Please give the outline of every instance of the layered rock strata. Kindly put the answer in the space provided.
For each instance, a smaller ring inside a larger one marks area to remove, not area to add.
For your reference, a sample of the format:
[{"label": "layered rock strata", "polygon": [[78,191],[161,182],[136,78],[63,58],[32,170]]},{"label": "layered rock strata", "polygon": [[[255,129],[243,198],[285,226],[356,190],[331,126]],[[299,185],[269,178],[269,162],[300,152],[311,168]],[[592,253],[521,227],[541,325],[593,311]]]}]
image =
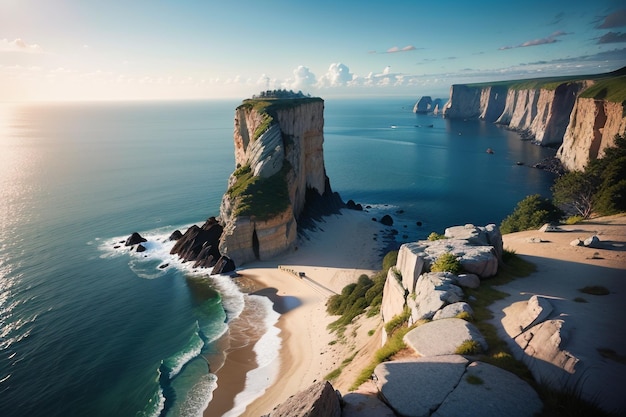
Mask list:
[{"label": "layered rock strata", "polygon": [[218,250],[239,265],[250,261],[267,259],[293,248],[298,234],[298,222],[311,211],[316,214],[334,212],[343,206],[340,197],[331,190],[324,163],[323,147],[324,103],[319,97],[291,99],[247,100],[236,109],[234,135],[236,171],[229,178],[227,191],[223,197],[220,209],[220,219],[224,228]]},{"label": "layered rock strata", "polygon": [[557,78],[552,83],[542,82],[534,83],[537,87],[528,87],[534,80],[488,84],[452,85],[450,92],[450,98],[444,108],[444,115],[450,118],[479,119],[504,125],[522,133],[524,137],[533,140],[540,145],[559,147],[557,157],[567,170],[582,170],[590,160],[602,157],[604,148],[613,146],[615,135],[623,135],[626,131],[626,106],[623,102],[604,99],[605,93],[600,92],[592,98],[584,97],[584,92],[601,82],[611,80],[617,83],[626,81],[623,69],[612,73],[577,79]]}]

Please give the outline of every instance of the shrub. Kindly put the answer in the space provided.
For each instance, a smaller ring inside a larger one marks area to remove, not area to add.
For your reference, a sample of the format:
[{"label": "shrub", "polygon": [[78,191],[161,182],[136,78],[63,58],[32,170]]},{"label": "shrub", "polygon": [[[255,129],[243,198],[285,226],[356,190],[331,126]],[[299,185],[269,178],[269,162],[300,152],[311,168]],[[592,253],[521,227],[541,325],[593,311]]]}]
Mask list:
[{"label": "shrub", "polygon": [[439,234],[435,232],[432,232],[427,238],[427,240],[432,241],[447,239],[447,237],[443,234]]},{"label": "shrub", "polygon": [[385,330],[389,336],[393,334],[406,323],[407,323],[410,317],[411,313],[410,309],[406,306],[401,314],[395,316],[385,324]]},{"label": "shrub", "polygon": [[574,215],[569,217],[563,222],[568,225],[573,225],[581,223],[584,219],[582,216],[578,215]]},{"label": "shrub", "polygon": [[606,295],[610,294],[610,292],[606,287],[598,285],[593,285],[595,286],[586,286],[582,288],[581,287],[578,291],[588,294],[593,295]]},{"label": "shrub", "polygon": [[540,228],[544,223],[558,222],[564,213],[548,199],[544,198],[537,194],[527,197],[518,203],[513,213],[505,218],[500,225],[500,230],[503,234]]},{"label": "shrub", "polygon": [[462,270],[461,264],[457,257],[451,253],[444,253],[437,258],[435,262],[431,266],[431,272],[450,272],[454,274],[459,274]]},{"label": "shrub", "polygon": [[468,339],[464,341],[456,348],[455,353],[461,355],[473,355],[479,353],[482,349],[481,345],[477,341]]}]

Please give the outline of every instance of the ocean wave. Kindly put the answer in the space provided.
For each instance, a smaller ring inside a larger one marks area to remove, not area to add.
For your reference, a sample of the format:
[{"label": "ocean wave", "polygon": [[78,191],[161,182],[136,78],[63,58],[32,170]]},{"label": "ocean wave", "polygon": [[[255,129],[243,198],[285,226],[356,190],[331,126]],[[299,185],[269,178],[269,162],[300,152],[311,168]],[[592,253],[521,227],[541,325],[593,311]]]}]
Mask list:
[{"label": "ocean wave", "polygon": [[191,336],[189,341],[181,351],[163,361],[163,367],[167,371],[169,379],[172,379],[176,377],[184,366],[193,359],[200,355],[205,344],[202,337],[200,335],[200,331],[197,321],[196,324],[196,331]]},{"label": "ocean wave", "polygon": [[245,410],[248,405],[258,398],[262,396],[265,392],[276,380],[280,366],[279,355],[281,345],[280,330],[276,325],[281,314],[274,311],[272,302],[268,297],[253,295],[247,296],[248,306],[254,311],[252,315],[256,318],[260,318],[264,326],[263,334],[256,343],[253,349],[256,355],[257,367],[251,370],[247,373],[244,391],[237,394],[234,400],[235,406],[227,413],[222,417],[235,417],[241,415]]}]

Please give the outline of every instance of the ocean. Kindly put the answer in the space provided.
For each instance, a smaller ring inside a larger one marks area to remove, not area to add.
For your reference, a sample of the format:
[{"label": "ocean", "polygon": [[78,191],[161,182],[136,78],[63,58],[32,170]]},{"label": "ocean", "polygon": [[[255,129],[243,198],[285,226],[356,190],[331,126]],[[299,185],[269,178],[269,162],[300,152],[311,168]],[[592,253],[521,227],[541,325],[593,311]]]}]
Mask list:
[{"label": "ocean", "polygon": [[[255,347],[259,369],[249,374],[247,390],[238,397],[230,416],[239,415],[246,403],[263,392],[266,379],[258,376],[274,361],[281,341],[274,325],[278,318],[267,298],[245,294],[228,277],[212,277],[178,262],[169,255],[168,235],[219,213],[219,203],[234,165],[232,134],[234,111],[240,100],[213,101],[9,104],[0,105],[0,416],[201,416],[219,382],[211,371],[219,367],[228,351],[245,343],[246,326],[260,327],[264,335]],[[325,163],[331,185],[342,197],[389,212],[394,218],[399,240],[416,240],[454,225],[500,223],[526,195],[538,193],[548,197],[553,175],[530,166],[556,152],[522,140],[516,133],[485,122],[456,120],[411,113],[415,98],[329,99],[325,101]],[[116,245],[135,231],[152,238],[145,254],[132,254]],[[245,308],[252,321],[240,323]]]}]

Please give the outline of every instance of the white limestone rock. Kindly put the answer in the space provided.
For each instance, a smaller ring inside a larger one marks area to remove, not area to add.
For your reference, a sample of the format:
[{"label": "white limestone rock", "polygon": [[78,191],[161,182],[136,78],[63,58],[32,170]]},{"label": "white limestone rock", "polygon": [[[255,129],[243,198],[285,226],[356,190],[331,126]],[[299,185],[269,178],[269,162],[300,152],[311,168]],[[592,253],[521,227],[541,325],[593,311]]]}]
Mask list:
[{"label": "white limestone rock", "polygon": [[461,319],[453,318],[449,318],[430,322],[417,327],[407,333],[403,339],[407,346],[421,356],[438,356],[455,354],[458,347],[464,342],[470,340],[478,342],[484,352],[487,350],[488,346],[486,341],[480,332],[473,324]]},{"label": "white limestone rock", "polygon": [[464,295],[462,289],[455,284],[457,278],[454,274],[447,272],[434,272],[422,274],[418,280],[416,287],[415,292],[407,298],[407,304],[411,310],[411,317],[413,322],[423,319],[430,319],[440,309],[446,305],[457,302],[462,300]]},{"label": "white limestone rock", "polygon": [[455,302],[457,303],[450,304],[444,307],[436,312],[432,319],[435,320],[451,318],[455,318],[462,313],[468,313],[472,318],[474,314],[473,310],[469,304],[465,302]]},{"label": "white limestone rock", "polygon": [[457,277],[457,284],[462,287],[474,289],[478,288],[480,285],[480,278],[475,274],[459,274]]}]

